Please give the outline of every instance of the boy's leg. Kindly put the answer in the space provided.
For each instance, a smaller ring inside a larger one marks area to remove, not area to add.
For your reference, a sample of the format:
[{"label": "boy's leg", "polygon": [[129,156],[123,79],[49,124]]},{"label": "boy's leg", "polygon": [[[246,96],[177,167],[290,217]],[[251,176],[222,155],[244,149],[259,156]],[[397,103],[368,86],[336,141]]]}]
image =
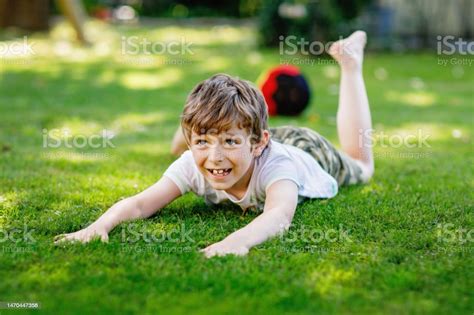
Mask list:
[{"label": "boy's leg", "polygon": [[362,168],[364,180],[368,180],[373,175],[374,169],[374,163],[370,133],[372,128],[369,104],[362,72],[364,49],[366,42],[366,34],[362,31],[357,31],[347,38],[334,43],[329,50],[329,54],[339,63],[341,70],[339,105],[337,115],[337,124],[339,140],[343,151],[358,162]]},{"label": "boy's leg", "polygon": [[284,144],[294,146],[310,154],[326,172],[335,178],[339,186],[355,184],[366,182],[369,178],[365,177],[362,164],[345,153],[336,149],[329,141],[315,131],[305,127],[285,126],[274,128],[270,128],[271,138],[275,141]]}]

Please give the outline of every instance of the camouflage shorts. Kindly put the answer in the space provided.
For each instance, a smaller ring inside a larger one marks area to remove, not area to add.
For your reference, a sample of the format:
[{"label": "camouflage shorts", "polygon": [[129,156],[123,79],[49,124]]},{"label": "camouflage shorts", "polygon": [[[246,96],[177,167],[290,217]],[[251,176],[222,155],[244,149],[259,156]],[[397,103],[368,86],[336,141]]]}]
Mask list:
[{"label": "camouflage shorts", "polygon": [[363,171],[359,165],[355,160],[344,153],[338,150],[326,139],[316,132],[310,129],[302,127],[284,126],[282,127],[270,128],[271,138],[275,141],[280,143],[287,144],[297,147],[307,152],[312,155],[325,171],[335,178],[339,186],[359,183],[363,183],[362,175]]}]

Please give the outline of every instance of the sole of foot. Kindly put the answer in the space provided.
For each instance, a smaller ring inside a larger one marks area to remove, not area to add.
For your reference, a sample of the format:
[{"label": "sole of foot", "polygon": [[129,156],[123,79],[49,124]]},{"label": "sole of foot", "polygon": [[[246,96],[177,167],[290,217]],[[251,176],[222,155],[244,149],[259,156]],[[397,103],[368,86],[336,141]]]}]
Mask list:
[{"label": "sole of foot", "polygon": [[356,31],[346,38],[338,41],[331,45],[328,53],[339,63],[342,67],[350,69],[361,69],[362,67],[364,53],[364,49],[367,41],[367,34],[363,31]]}]

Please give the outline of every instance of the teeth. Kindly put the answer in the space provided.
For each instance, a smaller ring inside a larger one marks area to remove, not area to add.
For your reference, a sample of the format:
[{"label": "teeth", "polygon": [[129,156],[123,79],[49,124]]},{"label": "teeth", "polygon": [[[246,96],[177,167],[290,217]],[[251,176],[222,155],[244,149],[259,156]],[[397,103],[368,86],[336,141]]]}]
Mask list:
[{"label": "teeth", "polygon": [[211,173],[215,175],[223,175],[223,174],[227,175],[230,171],[230,169],[210,169]]}]

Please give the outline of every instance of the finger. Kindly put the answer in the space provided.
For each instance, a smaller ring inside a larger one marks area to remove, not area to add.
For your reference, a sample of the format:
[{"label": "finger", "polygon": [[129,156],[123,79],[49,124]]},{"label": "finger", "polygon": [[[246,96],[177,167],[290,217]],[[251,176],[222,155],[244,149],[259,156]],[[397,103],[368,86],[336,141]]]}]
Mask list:
[{"label": "finger", "polygon": [[208,254],[208,258],[210,258],[216,256],[220,256],[220,255],[222,252],[223,251],[215,248],[213,248],[211,249],[206,253]]},{"label": "finger", "polygon": [[209,253],[210,255],[209,247],[207,247],[205,248],[200,250],[200,252],[204,254],[205,257],[208,257]]},{"label": "finger", "polygon": [[108,243],[109,240],[108,235],[109,234],[102,234],[101,237],[101,241],[104,242]]},{"label": "finger", "polygon": [[239,248],[239,249],[235,251],[235,254],[239,256],[245,256],[249,252],[247,248]]},{"label": "finger", "polygon": [[54,237],[54,241],[56,241],[65,237],[67,234],[59,234],[61,235],[57,235]]},{"label": "finger", "polygon": [[202,249],[201,250],[201,251],[205,252],[209,251],[212,247],[214,245],[210,245]]},{"label": "finger", "polygon": [[208,247],[205,248],[200,250],[200,253],[202,253],[207,257],[210,252],[210,248]]},{"label": "finger", "polygon": [[68,241],[68,237],[69,236],[65,235],[55,241],[55,242],[53,243],[57,245],[65,243]]},{"label": "finger", "polygon": [[81,235],[83,234],[71,233],[69,235],[68,233],[62,241],[67,242],[84,242],[84,236]]},{"label": "finger", "polygon": [[63,242],[63,238],[59,238],[55,240],[54,243],[56,245],[61,244],[59,243]]},{"label": "finger", "polygon": [[212,258],[215,254],[216,253],[212,252],[209,251],[205,253],[205,257],[208,258]]},{"label": "finger", "polygon": [[57,242],[57,243],[65,241],[69,235],[70,234],[60,234],[62,235],[57,235],[59,236],[55,237],[55,242]]}]

